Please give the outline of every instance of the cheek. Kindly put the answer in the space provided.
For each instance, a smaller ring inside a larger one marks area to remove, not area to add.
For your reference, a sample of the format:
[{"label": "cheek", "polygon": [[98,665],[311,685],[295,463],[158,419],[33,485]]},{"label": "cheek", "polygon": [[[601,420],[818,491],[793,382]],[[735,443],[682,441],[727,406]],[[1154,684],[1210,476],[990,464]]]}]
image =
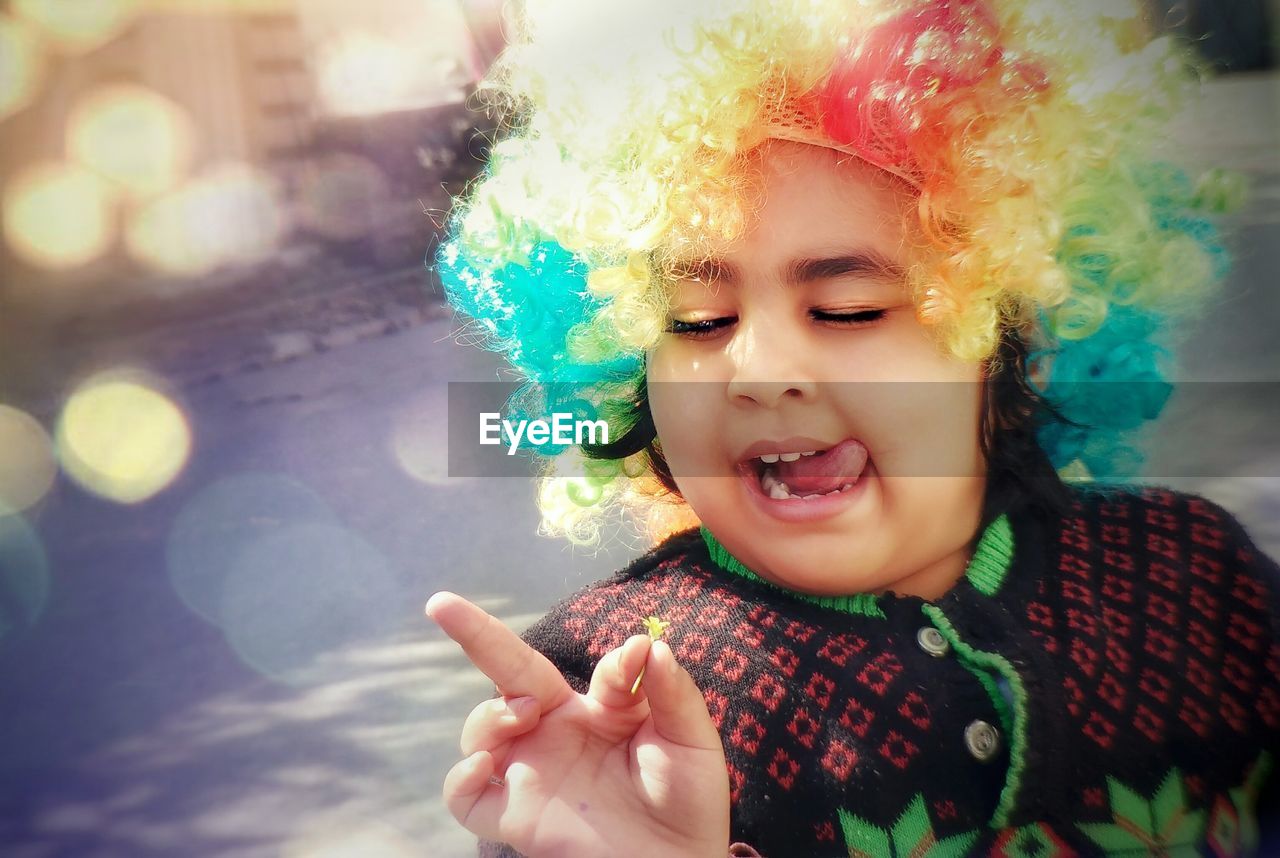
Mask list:
[{"label": "cheek", "polygon": [[979,412],[965,389],[966,385],[956,384],[938,393],[936,400],[922,417],[917,430],[912,436],[914,442],[910,465],[905,469],[911,473],[932,477],[971,477],[983,472],[979,439]]},{"label": "cheek", "polygon": [[647,385],[650,409],[664,456],[675,475],[699,474],[699,463],[705,461],[715,448],[723,427],[723,415],[719,414],[715,391],[718,387],[712,383],[665,378],[660,371],[649,371]]},{"label": "cheek", "polygon": [[973,474],[979,457],[979,423],[981,412],[981,386],[971,373],[948,373],[952,378],[939,378],[935,368],[933,372],[916,374],[911,381],[886,380],[849,386],[854,395],[844,404],[852,424],[861,428],[878,470],[885,476],[949,476]]},{"label": "cheek", "polygon": [[712,373],[723,371],[713,355],[707,348],[692,344],[675,337],[666,336],[661,343],[646,353],[646,370],[648,380],[660,382],[691,381],[711,381],[717,377]]}]

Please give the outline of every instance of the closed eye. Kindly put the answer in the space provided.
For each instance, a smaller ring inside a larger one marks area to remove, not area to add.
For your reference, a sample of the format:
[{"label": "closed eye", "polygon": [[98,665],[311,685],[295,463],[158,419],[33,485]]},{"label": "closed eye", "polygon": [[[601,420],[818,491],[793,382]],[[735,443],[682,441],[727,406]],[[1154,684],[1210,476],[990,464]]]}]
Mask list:
[{"label": "closed eye", "polygon": [[852,324],[862,324],[877,321],[885,315],[886,311],[882,309],[873,309],[847,313],[830,313],[822,311],[812,311],[813,316],[822,321],[827,321]]},{"label": "closed eye", "polygon": [[[692,322],[687,322],[671,319],[666,331],[677,335],[695,339],[709,338],[717,331],[737,321],[732,317],[723,317]],[[816,310],[811,311],[812,317],[818,321],[853,327],[873,323],[881,319],[887,313],[883,308],[846,313],[833,313]]]},{"label": "closed eye", "polygon": [[667,332],[682,336],[693,338],[704,338],[725,325],[733,322],[732,318],[719,318],[717,319],[700,320],[695,322],[688,322],[672,319],[666,329]]}]

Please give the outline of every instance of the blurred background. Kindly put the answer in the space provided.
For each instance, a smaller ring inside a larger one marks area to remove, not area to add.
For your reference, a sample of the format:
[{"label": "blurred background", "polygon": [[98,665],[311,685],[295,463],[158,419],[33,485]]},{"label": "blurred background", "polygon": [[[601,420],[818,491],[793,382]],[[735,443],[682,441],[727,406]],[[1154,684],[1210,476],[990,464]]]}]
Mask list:
[{"label": "blurred background", "polygon": [[[10,856],[447,856],[473,854],[475,840],[447,816],[438,796],[466,712],[492,690],[421,615],[425,599],[438,588],[458,590],[521,629],[563,595],[617,568],[646,548],[621,529],[594,555],[539,537],[530,482],[448,477],[445,451],[447,382],[508,380],[495,357],[459,343],[461,330],[425,265],[450,200],[481,168],[493,126],[467,99],[502,45],[503,0],[12,0],[0,3],[0,854]],[[1221,72],[1172,141],[1185,155],[1244,171],[1254,184],[1251,203],[1227,222],[1238,258],[1224,299],[1193,333],[1183,372],[1212,402],[1176,395],[1149,468],[1150,480],[1207,494],[1238,514],[1263,548],[1280,556],[1280,446],[1275,439],[1280,375],[1280,80],[1274,70],[1277,3],[1150,0],[1151,25],[1190,37]]]}]

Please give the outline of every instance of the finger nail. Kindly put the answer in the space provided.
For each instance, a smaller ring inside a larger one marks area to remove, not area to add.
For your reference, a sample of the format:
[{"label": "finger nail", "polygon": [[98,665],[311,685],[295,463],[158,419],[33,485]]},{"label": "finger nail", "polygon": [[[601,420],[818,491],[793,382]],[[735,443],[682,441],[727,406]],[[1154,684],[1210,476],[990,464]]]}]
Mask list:
[{"label": "finger nail", "polygon": [[487,752],[476,752],[468,758],[468,762],[472,775],[486,768],[492,767],[493,763]]}]

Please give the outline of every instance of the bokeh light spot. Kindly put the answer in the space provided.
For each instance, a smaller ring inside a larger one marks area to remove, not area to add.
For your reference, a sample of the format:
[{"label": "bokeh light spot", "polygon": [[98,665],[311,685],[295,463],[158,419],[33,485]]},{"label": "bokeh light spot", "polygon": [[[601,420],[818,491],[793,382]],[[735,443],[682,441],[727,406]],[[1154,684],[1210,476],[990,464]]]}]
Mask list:
[{"label": "bokeh light spot", "polygon": [[67,119],[66,146],[69,157],[120,185],[125,191],[136,196],[152,195],[169,189],[184,177],[192,161],[194,133],[192,121],[181,106],[149,88],[128,84],[116,84],[95,88],[75,105]]},{"label": "bokeh light spot", "polygon": [[262,674],[289,684],[304,685],[335,681],[332,670],[354,669],[323,658],[395,631],[395,617],[409,594],[400,593],[384,557],[363,539],[340,526],[329,524],[303,524],[280,528],[239,552],[226,579],[221,610],[221,625],[231,646],[245,663]]},{"label": "bokeh light spot", "polygon": [[26,168],[9,180],[4,189],[3,204],[4,233],[9,245],[16,254],[33,265],[49,269],[68,269],[84,265],[103,254],[114,239],[115,226],[113,216],[115,201],[115,190],[97,175],[79,166],[47,162]]},{"label": "bokeh light spot", "polygon": [[334,516],[327,504],[308,487],[284,475],[246,473],[227,477],[213,483],[190,500],[179,514],[170,533],[166,548],[167,567],[175,591],[190,609],[216,625],[221,625],[221,602],[227,577],[234,561],[239,554],[277,529],[305,523],[333,523]]},{"label": "bokeh light spot", "polygon": [[44,59],[38,40],[27,24],[0,13],[0,121],[29,104],[36,93],[44,70]]},{"label": "bokeh light spot", "polygon": [[417,396],[399,410],[393,418],[391,435],[389,442],[391,453],[400,468],[415,479],[431,485],[455,485],[468,481],[468,477],[450,477],[448,455],[448,422],[447,393],[444,385],[434,385]]},{"label": "bokeh light spot", "polygon": [[60,47],[75,53],[87,51],[99,46],[119,34],[130,22],[138,10],[139,0],[12,0],[11,11],[41,28],[49,39]]},{"label": "bokeh light spot", "polygon": [[46,555],[39,537],[22,516],[0,506],[0,642],[33,627],[43,612],[50,590]]},{"label": "bokeh light spot", "polygon": [[377,166],[367,158],[343,153],[319,159],[313,162],[303,174],[299,191],[300,216],[305,224],[327,237],[338,239],[358,238],[372,231],[389,195],[389,183]]},{"label": "bokeh light spot", "polygon": [[67,473],[86,490],[111,500],[129,504],[145,500],[167,487],[189,459],[192,443],[191,431],[184,414],[171,400],[148,383],[124,375],[106,374],[91,378],[74,391],[63,408],[56,434],[56,444],[60,460]]},{"label": "bokeh light spot", "polygon": [[228,164],[213,170],[173,192],[150,202],[133,213],[126,227],[125,241],[131,255],[139,261],[165,273],[197,276],[225,264],[251,262],[262,258],[275,248],[285,226],[278,184],[265,174],[246,165]]},{"label": "bokeh light spot", "polygon": [[341,115],[368,115],[419,106],[420,95],[416,91],[421,78],[417,66],[423,61],[407,46],[369,33],[346,32],[320,46],[317,52],[318,84],[321,98],[330,113]]},{"label": "bokeh light spot", "polygon": [[0,404],[0,513],[25,510],[39,501],[48,492],[56,476],[56,461],[51,440],[41,424],[24,411]]}]

